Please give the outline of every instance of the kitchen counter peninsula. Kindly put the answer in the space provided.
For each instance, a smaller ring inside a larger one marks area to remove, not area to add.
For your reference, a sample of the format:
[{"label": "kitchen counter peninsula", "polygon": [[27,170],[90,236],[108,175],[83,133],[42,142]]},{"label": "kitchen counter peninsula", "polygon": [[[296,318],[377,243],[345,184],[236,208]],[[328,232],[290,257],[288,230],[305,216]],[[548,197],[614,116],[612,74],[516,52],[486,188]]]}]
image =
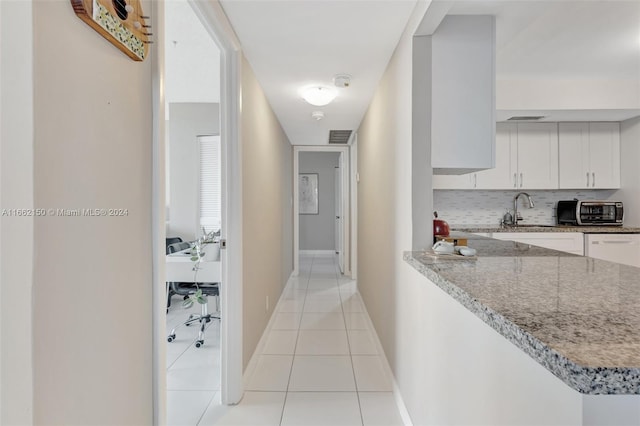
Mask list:
[{"label": "kitchen counter peninsula", "polygon": [[573,389],[584,395],[640,395],[640,269],[619,264],[508,241],[503,241],[455,232],[455,236],[468,238],[468,245],[477,249],[477,259],[449,260],[426,255],[422,252],[404,252],[404,260],[437,286],[492,328]]}]

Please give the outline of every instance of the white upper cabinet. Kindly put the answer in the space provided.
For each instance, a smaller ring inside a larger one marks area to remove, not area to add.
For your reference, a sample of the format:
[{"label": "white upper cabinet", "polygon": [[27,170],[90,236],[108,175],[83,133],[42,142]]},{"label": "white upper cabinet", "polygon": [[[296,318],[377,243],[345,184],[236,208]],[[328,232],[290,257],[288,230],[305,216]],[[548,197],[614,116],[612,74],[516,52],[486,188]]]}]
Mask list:
[{"label": "white upper cabinet", "polygon": [[477,179],[476,174],[472,173],[473,174],[455,175],[433,175],[432,180],[432,185],[433,189],[474,189],[476,186],[476,181]]},{"label": "white upper cabinet", "polygon": [[515,182],[518,189],[558,189],[558,128],[557,123],[517,123],[517,154],[518,162]]},{"label": "white upper cabinet", "polygon": [[558,189],[558,132],[556,123],[498,123],[496,127],[496,159],[495,168],[460,176],[433,176],[433,189]]},{"label": "white upper cabinet", "polygon": [[432,107],[431,134],[432,164],[435,174],[461,174],[494,167],[495,115],[495,17],[491,16],[458,15],[445,17],[431,38],[431,103]]},{"label": "white upper cabinet", "polygon": [[557,123],[498,123],[496,129],[496,165],[494,169],[478,172],[476,189],[558,189],[558,146]]},{"label": "white upper cabinet", "polygon": [[559,187],[565,189],[583,189],[587,188],[612,189],[620,187],[620,127],[618,122],[593,122],[591,123],[560,123],[559,132]]},{"label": "white upper cabinet", "polygon": [[496,127],[496,155],[495,168],[476,173],[475,187],[479,189],[513,189],[517,187],[514,178],[517,172],[517,125],[514,123],[498,123]]}]

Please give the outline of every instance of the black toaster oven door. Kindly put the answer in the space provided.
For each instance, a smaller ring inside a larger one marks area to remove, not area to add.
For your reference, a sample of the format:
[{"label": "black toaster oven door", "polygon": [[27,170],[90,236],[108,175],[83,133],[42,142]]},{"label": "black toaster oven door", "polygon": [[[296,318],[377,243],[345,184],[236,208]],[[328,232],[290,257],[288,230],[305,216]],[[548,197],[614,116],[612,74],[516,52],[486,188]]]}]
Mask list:
[{"label": "black toaster oven door", "polygon": [[578,225],[577,216],[577,210],[578,200],[567,200],[565,201],[558,201],[556,210],[557,224],[562,225]]}]

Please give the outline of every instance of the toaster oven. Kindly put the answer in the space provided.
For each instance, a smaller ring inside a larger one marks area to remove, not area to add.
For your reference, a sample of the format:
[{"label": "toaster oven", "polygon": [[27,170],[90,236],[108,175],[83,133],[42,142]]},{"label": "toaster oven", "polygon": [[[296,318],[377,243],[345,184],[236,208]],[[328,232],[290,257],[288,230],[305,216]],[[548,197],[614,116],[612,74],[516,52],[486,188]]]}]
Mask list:
[{"label": "toaster oven", "polygon": [[578,200],[568,200],[564,201],[558,201],[556,210],[557,222],[559,225],[590,226],[623,226],[623,217],[624,211],[622,202],[589,200],[582,201]]}]

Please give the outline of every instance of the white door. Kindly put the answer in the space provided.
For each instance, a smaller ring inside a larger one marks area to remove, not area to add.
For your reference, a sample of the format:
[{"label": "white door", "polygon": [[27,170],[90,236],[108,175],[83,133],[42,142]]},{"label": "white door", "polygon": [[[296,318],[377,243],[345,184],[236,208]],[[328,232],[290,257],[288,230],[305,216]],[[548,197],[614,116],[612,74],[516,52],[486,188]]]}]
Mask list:
[{"label": "white door", "polygon": [[336,253],[338,257],[338,263],[340,268],[340,272],[344,274],[344,259],[343,236],[342,198],[342,171],[340,167],[342,160],[342,153],[340,153],[339,160],[339,166],[335,167],[334,171],[335,203],[335,231],[334,229],[335,239]]}]

